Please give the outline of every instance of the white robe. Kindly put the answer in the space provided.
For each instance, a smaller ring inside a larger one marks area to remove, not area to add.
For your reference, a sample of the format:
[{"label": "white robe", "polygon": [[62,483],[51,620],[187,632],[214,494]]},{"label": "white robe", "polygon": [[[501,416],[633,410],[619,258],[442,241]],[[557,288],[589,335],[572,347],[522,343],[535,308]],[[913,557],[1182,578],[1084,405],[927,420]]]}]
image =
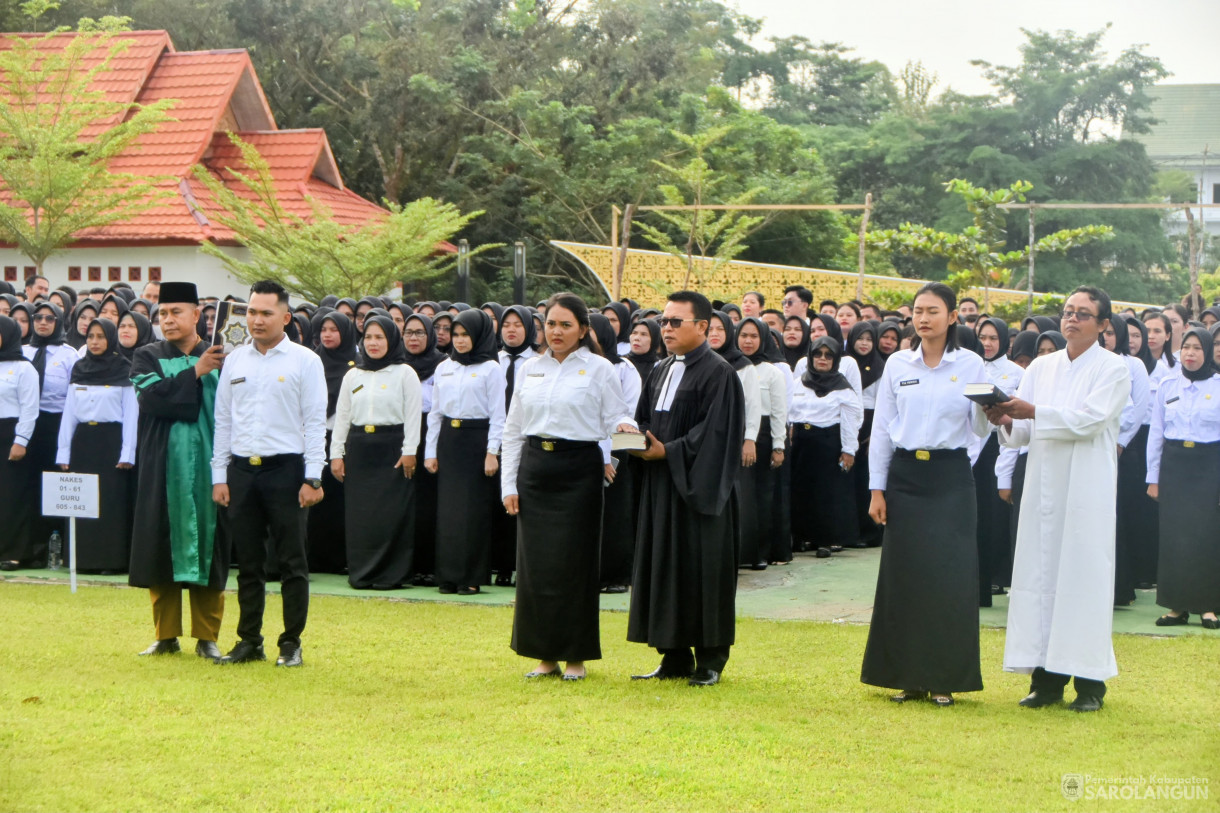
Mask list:
[{"label": "white robe", "polygon": [[1030,446],[1014,558],[1003,669],[1028,674],[1041,665],[1046,671],[1103,681],[1118,674],[1112,643],[1117,457],[1116,447],[1121,413],[1130,393],[1129,373],[1123,358],[1095,345],[1071,362],[1065,349],[1033,360],[1018,389],[1018,397],[1036,406],[1034,419],[1015,421],[1010,429],[1001,429],[1000,440],[1008,447]]}]

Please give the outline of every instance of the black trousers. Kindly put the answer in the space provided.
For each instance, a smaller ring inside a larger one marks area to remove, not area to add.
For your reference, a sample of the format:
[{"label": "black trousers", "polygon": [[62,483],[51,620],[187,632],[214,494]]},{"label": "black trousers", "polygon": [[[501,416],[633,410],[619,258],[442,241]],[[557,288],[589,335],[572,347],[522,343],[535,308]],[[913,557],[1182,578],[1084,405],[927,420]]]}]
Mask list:
[{"label": "black trousers", "polygon": [[[1038,666],[1031,675],[1030,692],[1038,691],[1050,693],[1063,691],[1072,676],[1050,672]],[[1073,681],[1078,695],[1082,697],[1090,697],[1103,698],[1107,692],[1105,682],[1083,678],[1077,676]]]},{"label": "black trousers", "polygon": [[257,467],[235,460],[229,464],[227,477],[230,494],[228,517],[238,563],[238,595],[240,615],[237,631],[240,639],[257,645],[264,643],[261,632],[266,593],[266,567],[270,552],[279,568],[283,606],[284,630],[277,641],[281,649],[297,647],[306,624],[309,600],[308,568],[305,543],[308,510],[299,506],[299,492],[304,480],[304,461],[302,456],[291,454]]},{"label": "black trousers", "polygon": [[713,647],[695,646],[692,654],[691,648],[657,649],[663,655],[661,665],[667,672],[690,672],[696,667],[718,672],[722,672],[729,658],[731,646],[726,645]]}]

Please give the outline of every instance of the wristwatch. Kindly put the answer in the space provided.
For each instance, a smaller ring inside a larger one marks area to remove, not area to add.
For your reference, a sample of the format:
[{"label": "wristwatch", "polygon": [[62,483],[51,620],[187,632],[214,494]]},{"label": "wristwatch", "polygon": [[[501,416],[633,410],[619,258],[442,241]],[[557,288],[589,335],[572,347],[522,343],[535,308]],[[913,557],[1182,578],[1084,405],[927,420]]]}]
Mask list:
[{"label": "wristwatch", "polygon": [[315,479],[305,479],[304,484],[309,486],[315,489],[320,489],[323,487],[323,483],[321,479]]}]

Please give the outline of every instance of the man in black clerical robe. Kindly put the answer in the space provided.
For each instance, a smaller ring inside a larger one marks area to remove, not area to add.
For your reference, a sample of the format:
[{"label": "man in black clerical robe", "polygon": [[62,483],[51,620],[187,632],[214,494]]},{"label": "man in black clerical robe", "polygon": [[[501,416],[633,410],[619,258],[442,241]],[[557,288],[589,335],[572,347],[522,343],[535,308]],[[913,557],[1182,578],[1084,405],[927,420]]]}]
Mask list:
[{"label": "man in black clerical robe", "polygon": [[688,679],[691,685],[712,685],[718,682],[734,642],[735,620],[734,606],[739,548],[738,508],[734,489],[745,431],[744,393],[736,373],[705,341],[712,305],[699,293],[683,291],[671,294],[661,321],[663,338],[671,354],[651,372],[638,402],[636,417],[640,430],[648,435],[649,447],[641,454],[643,471],[628,639],[658,648],[663,657],[658,670],[633,679]]}]

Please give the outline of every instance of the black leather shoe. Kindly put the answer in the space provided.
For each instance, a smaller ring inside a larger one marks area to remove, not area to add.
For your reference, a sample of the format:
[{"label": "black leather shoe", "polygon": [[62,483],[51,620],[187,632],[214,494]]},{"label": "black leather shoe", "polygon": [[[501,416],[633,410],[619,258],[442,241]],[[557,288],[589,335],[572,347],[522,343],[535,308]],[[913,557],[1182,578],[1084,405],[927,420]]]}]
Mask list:
[{"label": "black leather shoe", "polygon": [[843,546],[839,545],[830,545],[829,550],[833,553],[838,553],[843,551]]},{"label": "black leather shoe", "polygon": [[1155,624],[1162,627],[1169,626],[1186,625],[1188,624],[1190,613],[1184,612],[1178,616],[1173,616],[1168,614],[1160,616],[1156,621]]},{"label": "black leather shoe", "polygon": [[625,585],[611,585],[601,588],[601,592],[607,594],[622,594],[628,592],[628,587]]},{"label": "black leather shoe", "polygon": [[693,686],[712,686],[717,684],[720,680],[720,672],[699,667],[688,681],[688,685]]},{"label": "black leather shoe", "polygon": [[632,680],[648,680],[652,679],[667,680],[675,680],[688,679],[692,677],[692,671],[687,671],[681,672],[668,670],[660,665],[657,669],[650,673],[630,676]]},{"label": "black leather shoe", "polygon": [[215,641],[210,641],[198,640],[195,649],[196,655],[210,660],[216,662],[221,659],[222,655]]},{"label": "black leather shoe", "polygon": [[816,551],[815,558],[830,558],[832,552],[830,548],[823,547],[819,547]]},{"label": "black leather shoe", "polygon": [[1074,712],[1093,712],[1098,711],[1102,708],[1103,704],[1102,698],[1090,695],[1078,695],[1074,701],[1067,707]]},{"label": "black leather shoe", "polygon": [[1207,629],[1220,629],[1220,619],[1211,619],[1204,617],[1201,621],[1202,626]]},{"label": "black leather shoe", "polygon": [[750,566],[750,570],[755,571],[764,571],[768,568],[766,563],[757,563]]},{"label": "black leather shoe", "polygon": [[239,641],[229,653],[219,659],[217,663],[224,665],[237,664],[267,660],[262,645],[255,645],[245,641]]},{"label": "black leather shoe", "polygon": [[299,667],[303,665],[302,652],[302,648],[298,646],[294,647],[281,648],[280,654],[275,663],[275,667]]},{"label": "black leather shoe", "polygon": [[494,586],[501,587],[511,587],[515,586],[513,581],[510,575],[497,575],[494,581]]},{"label": "black leather shoe", "polygon": [[917,691],[907,690],[891,696],[890,701],[898,703],[904,703],[910,701],[916,701],[928,698],[928,692],[924,691]]},{"label": "black leather shoe", "polygon": [[438,588],[438,592],[441,594],[456,594],[457,590],[456,585],[449,583],[441,583]]},{"label": "black leather shoe", "polygon": [[0,571],[15,571],[19,569],[19,561],[7,560],[0,562]]},{"label": "black leather shoe", "polygon": [[177,638],[158,640],[144,650],[138,653],[139,656],[147,656],[173,654],[180,652],[180,646]]},{"label": "black leather shoe", "polygon": [[1054,693],[1034,690],[1030,692],[1026,697],[1019,701],[1020,706],[1028,708],[1040,708],[1060,703],[1063,699],[1063,695],[1062,691]]},{"label": "black leather shoe", "polygon": [[557,665],[555,668],[549,671],[540,671],[536,669],[525,674],[524,677],[528,679],[533,679],[547,677],[558,677],[563,675],[563,670]]}]

